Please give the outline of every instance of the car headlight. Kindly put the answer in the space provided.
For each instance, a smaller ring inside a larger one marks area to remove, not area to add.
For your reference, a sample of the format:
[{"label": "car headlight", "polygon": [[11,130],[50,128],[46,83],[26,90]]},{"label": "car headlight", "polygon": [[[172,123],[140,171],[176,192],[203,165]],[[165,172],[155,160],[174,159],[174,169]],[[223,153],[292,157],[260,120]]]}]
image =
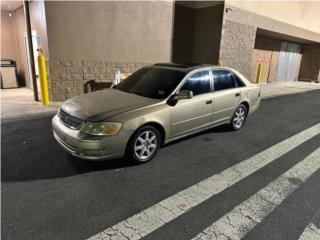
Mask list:
[{"label": "car headlight", "polygon": [[122,123],[112,122],[96,122],[98,123],[92,122],[87,122],[81,127],[80,131],[81,131],[88,134],[95,135],[113,135],[117,134],[120,130],[122,126]]}]

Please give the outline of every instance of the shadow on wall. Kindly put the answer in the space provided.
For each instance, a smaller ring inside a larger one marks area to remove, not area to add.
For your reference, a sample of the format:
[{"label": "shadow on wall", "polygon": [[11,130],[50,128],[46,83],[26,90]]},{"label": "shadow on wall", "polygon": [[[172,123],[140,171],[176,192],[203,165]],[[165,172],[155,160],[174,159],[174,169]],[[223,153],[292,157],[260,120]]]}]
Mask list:
[{"label": "shadow on wall", "polygon": [[202,4],[207,4],[203,6],[199,6],[198,2],[192,1],[187,3],[175,2],[174,23],[174,27],[172,53],[172,61],[180,63],[195,63],[214,64],[218,64],[222,25],[223,12],[224,8],[223,2],[202,2]]}]

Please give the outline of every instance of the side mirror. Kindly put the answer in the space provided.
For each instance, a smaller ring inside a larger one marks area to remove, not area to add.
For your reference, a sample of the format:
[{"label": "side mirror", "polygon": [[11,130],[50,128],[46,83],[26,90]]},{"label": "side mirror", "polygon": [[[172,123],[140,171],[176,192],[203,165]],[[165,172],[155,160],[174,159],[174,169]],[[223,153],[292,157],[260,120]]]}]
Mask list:
[{"label": "side mirror", "polygon": [[189,90],[181,90],[183,91],[179,91],[178,95],[178,99],[191,99],[193,96],[193,92]]},{"label": "side mirror", "polygon": [[168,99],[167,103],[171,106],[175,106],[177,103],[179,99],[191,99],[193,96],[193,92],[188,90],[181,90],[183,91],[178,92],[180,93],[174,94]]}]

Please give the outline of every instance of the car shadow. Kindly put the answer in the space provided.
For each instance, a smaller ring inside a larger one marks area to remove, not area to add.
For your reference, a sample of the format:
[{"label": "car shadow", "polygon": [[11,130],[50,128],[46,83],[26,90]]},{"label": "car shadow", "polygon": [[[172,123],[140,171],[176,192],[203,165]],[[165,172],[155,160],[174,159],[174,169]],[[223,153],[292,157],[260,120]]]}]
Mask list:
[{"label": "car shadow", "polygon": [[68,154],[67,158],[71,165],[80,173],[84,173],[94,171],[108,170],[112,170],[130,167],[137,165],[138,164],[131,163],[121,158],[114,159],[110,160],[94,161],[90,161],[74,157]]},{"label": "car shadow", "polygon": [[[12,182],[31,181],[38,180],[53,179],[73,176],[87,173],[92,172],[109,170],[113,170],[117,171],[126,168],[135,166],[136,164],[128,162],[123,159],[117,159],[101,161],[89,161],[73,157],[67,153],[59,151],[59,154],[55,153],[55,156],[53,157],[42,158],[42,160],[38,162],[38,158],[28,159],[28,164],[22,163],[13,163],[13,160],[9,165],[2,159],[1,172],[2,170],[1,179],[2,182]],[[61,148],[58,145],[57,148]]]},{"label": "car shadow", "polygon": [[210,137],[204,135],[206,135],[210,133],[219,133],[234,132],[228,124],[223,124],[225,125],[222,125],[205,130],[199,132],[194,134],[189,135],[185,137],[180,138],[171,142],[167,144],[162,147],[163,148],[179,143],[187,140],[190,139],[201,136],[204,136],[203,140],[208,142],[212,140]]},{"label": "car shadow", "polygon": [[[73,157],[64,151],[53,138],[51,134],[45,133],[44,132],[42,141],[43,148],[35,146],[40,144],[32,139],[30,139],[28,143],[19,147],[11,148],[3,148],[1,167],[1,182],[15,182],[41,180],[50,179],[54,179],[72,176],[93,172],[110,170],[119,171],[122,169],[136,166],[138,164],[131,163],[123,159],[119,159],[100,161],[89,161]],[[227,126],[220,126],[195,134],[191,135],[175,141],[163,146],[163,151],[167,147],[198,136],[206,136],[202,139],[205,141],[211,141],[210,137],[204,135],[211,133],[228,132],[232,130]]]}]

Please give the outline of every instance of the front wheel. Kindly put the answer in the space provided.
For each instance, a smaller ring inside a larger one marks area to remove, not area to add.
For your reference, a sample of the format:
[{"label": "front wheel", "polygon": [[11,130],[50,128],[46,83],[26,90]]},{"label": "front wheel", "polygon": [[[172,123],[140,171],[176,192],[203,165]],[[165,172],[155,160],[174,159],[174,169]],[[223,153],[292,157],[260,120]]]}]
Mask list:
[{"label": "front wheel", "polygon": [[240,104],[236,110],[231,121],[230,125],[233,130],[237,130],[241,129],[244,124],[245,121],[247,116],[247,108],[242,104]]},{"label": "front wheel", "polygon": [[156,154],[156,153],[160,146],[161,140],[161,136],[158,130],[155,128],[151,126],[144,126],[136,131],[133,136],[130,140],[127,147],[125,157],[128,160],[132,161],[136,163],[143,163],[151,160]]}]

